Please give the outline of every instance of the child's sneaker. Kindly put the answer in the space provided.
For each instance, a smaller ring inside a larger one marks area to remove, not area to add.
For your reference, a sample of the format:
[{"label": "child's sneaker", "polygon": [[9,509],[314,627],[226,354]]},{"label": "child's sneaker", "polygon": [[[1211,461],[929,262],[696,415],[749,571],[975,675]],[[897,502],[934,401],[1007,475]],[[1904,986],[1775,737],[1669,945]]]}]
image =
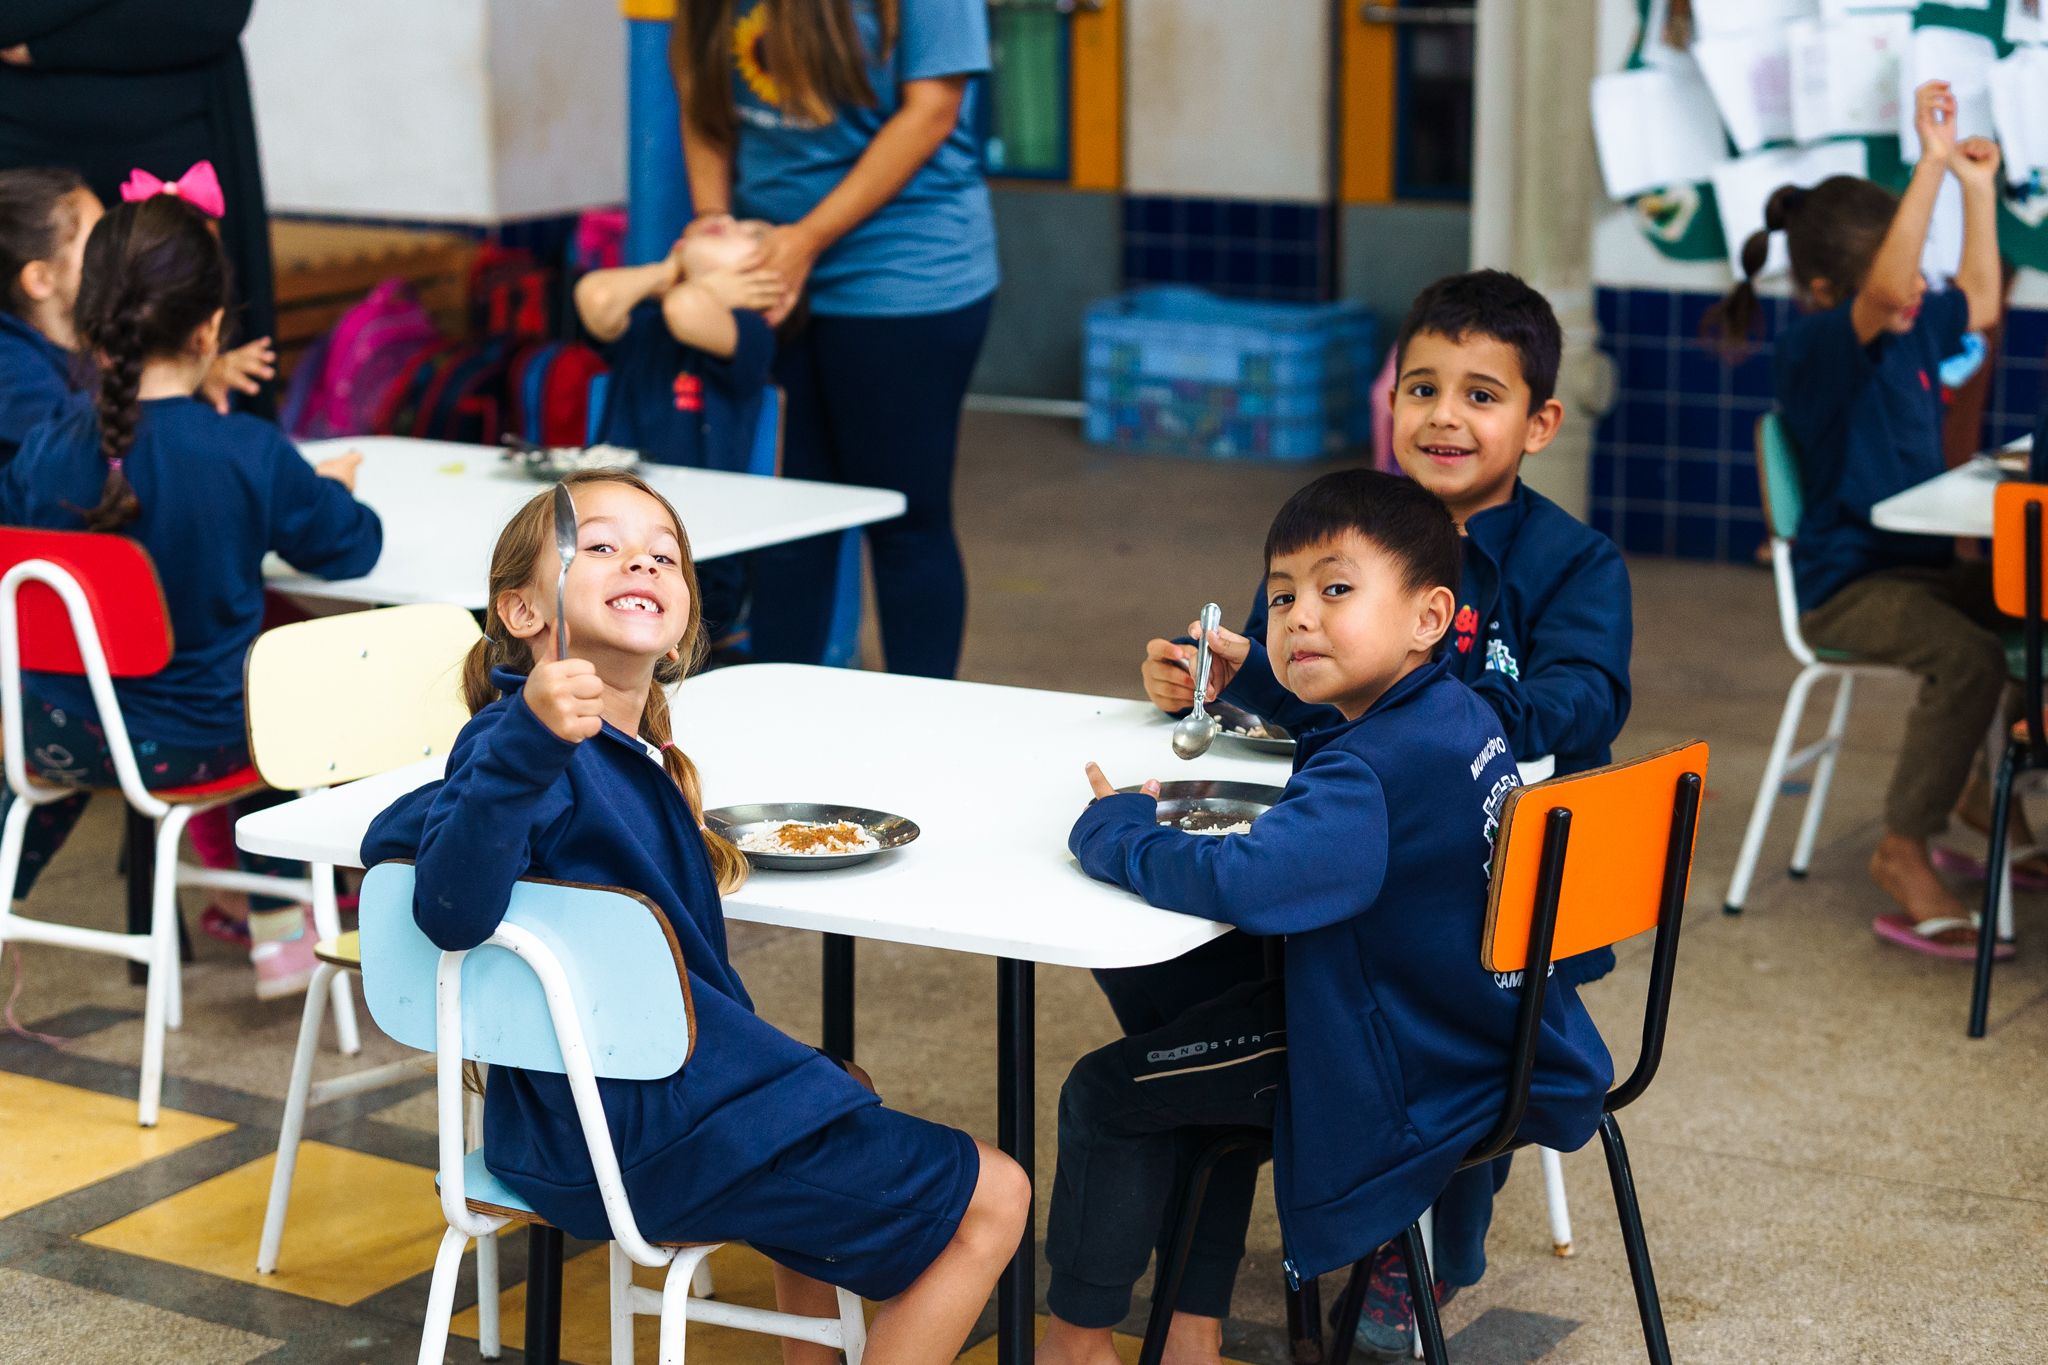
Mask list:
[{"label": "child's sneaker", "polygon": [[[1414,1344],[1412,1312],[1405,1261],[1398,1246],[1390,1242],[1377,1251],[1370,1267],[1365,1299],[1354,1336],[1354,1348],[1375,1360],[1396,1360],[1412,1357]],[[1439,1306],[1448,1303],[1458,1290],[1438,1280],[1435,1291]]]},{"label": "child's sneaker", "polygon": [[[259,999],[267,1000],[304,992],[318,964],[314,950],[317,936],[310,907],[294,907],[297,913],[296,922],[286,917],[293,912],[251,912],[250,929],[256,940],[250,951],[250,959],[256,970],[256,994]],[[273,937],[281,931],[293,927],[298,931],[290,937]]]}]

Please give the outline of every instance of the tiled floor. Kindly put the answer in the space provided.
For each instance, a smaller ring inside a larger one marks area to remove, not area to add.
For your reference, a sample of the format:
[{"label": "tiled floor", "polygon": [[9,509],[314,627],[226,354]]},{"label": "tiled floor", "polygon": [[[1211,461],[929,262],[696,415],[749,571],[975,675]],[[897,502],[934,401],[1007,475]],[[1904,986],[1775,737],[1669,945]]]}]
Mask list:
[{"label": "tiled floor", "polygon": [[[1777,640],[1767,576],[1742,566],[1635,560],[1636,700],[1623,755],[1702,735],[1715,746],[1668,1045],[1658,1083],[1625,1117],[1677,1360],[1690,1362],[1814,1361],[2037,1362],[2048,1358],[2048,1075],[2048,898],[2020,898],[2021,956],[1999,969],[1989,1039],[1964,1038],[1965,973],[1877,943],[1867,926],[1881,904],[1863,876],[1908,687],[1880,679],[1863,686],[1810,880],[1783,877],[1796,810],[1774,826],[1748,914],[1731,920],[1717,910],[1791,668]],[[313,1110],[279,1276],[253,1275],[254,1247],[300,1002],[255,1003],[231,949],[201,938],[187,981],[187,1026],[170,1044],[163,1125],[150,1134],[132,1127],[140,997],[115,961],[29,948],[17,1015],[71,1041],[59,1049],[0,1035],[0,1361],[401,1362],[415,1358],[434,1231],[431,1079],[423,1077]],[[1248,603],[1265,521],[1303,472],[1117,458],[1090,451],[1055,421],[972,417],[959,501],[975,602],[963,673],[978,679],[1130,696],[1146,636],[1179,628],[1210,598],[1235,619]],[[1486,1280],[1448,1306],[1454,1361],[1618,1365],[1643,1358],[1600,1154],[1593,1147],[1565,1157],[1577,1254],[1552,1256],[1539,1181],[1523,1162],[1500,1196]],[[993,972],[984,958],[866,943],[859,952],[861,1057],[890,1103],[992,1138],[996,1107],[984,1064],[995,1043]],[[1115,1035],[1110,1013],[1085,972],[1038,972],[1040,1200],[1054,1171],[1054,1096],[1075,1057]],[[733,957],[768,1020],[815,1041],[818,953],[809,934],[735,925]],[[117,808],[100,802],[38,888],[31,912],[107,925],[120,917]],[[1227,1336],[1232,1355],[1262,1365],[1283,1360],[1277,1226],[1262,1196]],[[1586,994],[1624,1069],[1633,1058],[1648,945],[1630,945],[1616,974]],[[569,1358],[604,1361],[601,1249],[572,1243]],[[690,1348],[702,1365],[769,1365],[763,1339],[708,1333]],[[505,1337],[519,1341],[524,1233],[503,1238]],[[762,1296],[763,1266],[734,1250],[717,1267],[721,1297]],[[449,1361],[474,1361],[474,1283],[465,1270]],[[322,1075],[403,1054],[371,1029],[359,1062],[322,1052]],[[967,1354],[993,1365],[986,1339]],[[638,1358],[653,1358],[648,1319]]]}]

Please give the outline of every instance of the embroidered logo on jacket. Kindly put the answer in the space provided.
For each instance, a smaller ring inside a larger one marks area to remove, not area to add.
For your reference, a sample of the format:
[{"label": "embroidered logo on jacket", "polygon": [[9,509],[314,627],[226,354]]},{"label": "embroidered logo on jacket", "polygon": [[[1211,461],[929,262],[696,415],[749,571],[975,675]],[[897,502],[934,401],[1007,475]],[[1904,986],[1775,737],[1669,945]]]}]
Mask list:
[{"label": "embroidered logo on jacket", "polygon": [[674,404],[678,411],[698,411],[702,409],[702,385],[697,376],[686,372],[677,374],[673,384]]},{"label": "embroidered logo on jacket", "polygon": [[1497,638],[1490,638],[1487,643],[1486,652],[1486,671],[1499,671],[1509,677],[1519,681],[1519,668],[1518,663],[1503,641]]},{"label": "embroidered logo on jacket", "polygon": [[1476,637],[1477,625],[1477,616],[1475,608],[1468,604],[1460,609],[1454,618],[1453,628],[1456,633],[1455,648],[1461,653],[1469,653]]}]

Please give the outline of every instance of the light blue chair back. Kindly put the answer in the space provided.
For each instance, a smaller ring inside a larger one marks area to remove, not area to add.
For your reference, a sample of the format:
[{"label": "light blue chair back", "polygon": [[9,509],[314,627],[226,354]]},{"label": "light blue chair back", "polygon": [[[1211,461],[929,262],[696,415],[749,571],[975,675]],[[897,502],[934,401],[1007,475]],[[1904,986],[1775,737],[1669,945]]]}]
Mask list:
[{"label": "light blue chair back", "polygon": [[1755,434],[1760,486],[1766,522],[1772,538],[1788,540],[1794,538],[1803,513],[1803,499],[1798,455],[1778,413],[1770,412],[1758,418]]},{"label": "light blue chair back", "polygon": [[[557,956],[568,979],[594,1072],[602,1078],[650,1080],[671,1076],[684,1065],[694,1041],[694,1021],[682,957],[660,910],[649,901],[619,890],[522,880],[514,885],[505,921],[535,934]],[[441,952],[414,922],[414,867],[404,863],[383,863],[371,869],[362,883],[359,921],[364,996],[377,1025],[398,1042],[428,1052],[435,1051],[436,977]],[[542,985],[526,964],[506,948],[484,945],[467,953],[462,974],[463,1056],[486,1063],[563,1074],[564,1064]]]}]

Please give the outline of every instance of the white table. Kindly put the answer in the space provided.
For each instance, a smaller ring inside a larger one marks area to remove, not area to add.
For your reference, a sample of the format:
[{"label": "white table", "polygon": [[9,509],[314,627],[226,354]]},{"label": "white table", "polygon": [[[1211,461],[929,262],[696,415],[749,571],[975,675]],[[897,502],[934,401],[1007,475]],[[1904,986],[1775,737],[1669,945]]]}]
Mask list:
[{"label": "white table", "polygon": [[[505,462],[498,448],[395,437],[358,437],[302,443],[300,450],[314,464],[356,449],[365,456],[356,476],[356,496],[377,512],[384,526],[383,551],[373,571],[361,578],[332,582],[294,572],[273,556],[266,569],[268,587],[306,596],[388,605],[431,602],[481,609],[486,606],[489,560],[499,532],[514,512],[544,487]],[[671,501],[683,517],[694,557],[702,561],[902,516],[908,504],[902,494],[889,490],[648,464],[635,471]]]},{"label": "white table", "polygon": [[[1290,761],[1219,739],[1207,756],[1185,763],[1170,752],[1171,721],[1145,702],[795,665],[753,665],[704,674],[677,687],[672,704],[677,741],[699,766],[709,807],[768,801],[808,801],[862,805],[906,816],[922,828],[918,841],[851,869],[819,873],[757,872],[723,904],[731,919],[822,931],[825,935],[823,1006],[827,1049],[853,1055],[853,939],[870,938],[981,953],[998,958],[998,1145],[1034,1170],[1034,964],[1042,962],[1081,967],[1130,966],[1169,959],[1229,931],[1226,925],[1148,907],[1135,895],[1085,876],[1066,849],[1067,834],[1090,795],[1082,767],[1094,759],[1117,784],[1193,778],[1285,785]],[[441,775],[442,760],[435,759],[243,817],[236,829],[242,848],[281,857],[358,867],[361,841],[370,820],[396,797]],[[1004,1365],[1025,1365],[1032,1353],[1034,1231],[1028,1226],[999,1294],[998,1354]],[[992,747],[997,719],[1030,738],[1011,754]]]},{"label": "white table", "polygon": [[[1889,531],[1940,536],[1990,538],[1993,533],[1993,511],[1996,489],[2003,476],[1994,460],[1979,457],[1873,505],[1871,524]],[[2007,445],[1998,453],[2011,454],[2031,451],[2033,439],[2029,435]]]}]

